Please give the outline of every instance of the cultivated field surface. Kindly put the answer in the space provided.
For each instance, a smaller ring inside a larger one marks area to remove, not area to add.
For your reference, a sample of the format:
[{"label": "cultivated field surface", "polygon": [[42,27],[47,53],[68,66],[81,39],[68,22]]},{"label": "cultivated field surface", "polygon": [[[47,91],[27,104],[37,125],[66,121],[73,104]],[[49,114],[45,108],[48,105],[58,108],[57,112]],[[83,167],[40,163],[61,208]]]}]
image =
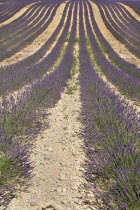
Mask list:
[{"label": "cultivated field surface", "polygon": [[140,210],[140,1],[74,0],[0,0],[0,210],[134,210]]}]

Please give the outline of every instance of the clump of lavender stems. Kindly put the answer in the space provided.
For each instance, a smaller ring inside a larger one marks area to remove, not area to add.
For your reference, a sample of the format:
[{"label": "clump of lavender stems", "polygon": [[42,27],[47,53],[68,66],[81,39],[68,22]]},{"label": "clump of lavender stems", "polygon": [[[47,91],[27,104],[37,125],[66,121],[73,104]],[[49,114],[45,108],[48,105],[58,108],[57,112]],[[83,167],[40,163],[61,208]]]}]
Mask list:
[{"label": "clump of lavender stems", "polygon": [[85,176],[89,183],[91,183],[93,187],[93,192],[95,193],[103,199],[109,207],[109,209],[139,209],[140,195],[140,186],[139,182],[140,178],[140,156],[139,158],[140,121],[136,113],[136,110],[124,100],[122,100],[120,96],[116,95],[98,75],[93,68],[86,46],[86,41],[83,22],[83,14],[82,4],[80,4],[79,28],[80,32],[80,74],[79,78],[81,87],[81,95],[82,105],[81,120],[83,125],[82,134],[85,140],[86,155],[87,159],[84,168],[86,169]]},{"label": "clump of lavender stems", "polygon": [[0,112],[0,150],[1,154],[0,159],[0,167],[1,171],[0,184],[0,205],[6,208],[6,207],[14,195],[17,187],[16,183],[19,183],[20,187],[25,185],[27,186],[28,181],[32,176],[32,171],[33,167],[30,161],[30,151],[33,144],[33,137],[37,134],[40,129],[41,119],[42,115],[41,114],[43,109],[52,108],[50,107],[54,106],[61,97],[61,92],[63,91],[67,81],[70,78],[74,55],[73,54],[77,23],[76,19],[77,11],[77,3],[71,3],[75,5],[74,14],[72,27],[68,44],[66,49],[65,54],[59,66],[51,73],[43,78],[43,80],[38,80],[38,82],[32,86],[30,90],[28,90],[19,97],[16,98],[12,97],[8,99],[3,100]]}]

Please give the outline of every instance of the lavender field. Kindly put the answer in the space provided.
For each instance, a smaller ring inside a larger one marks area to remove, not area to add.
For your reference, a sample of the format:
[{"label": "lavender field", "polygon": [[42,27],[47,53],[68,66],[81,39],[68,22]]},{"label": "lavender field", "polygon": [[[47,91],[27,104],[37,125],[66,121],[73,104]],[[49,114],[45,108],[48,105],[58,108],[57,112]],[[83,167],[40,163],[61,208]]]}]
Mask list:
[{"label": "lavender field", "polygon": [[43,210],[47,209],[64,210],[105,210],[109,209],[118,210],[140,210],[140,204],[140,1],[88,0],[0,0],[0,210]]}]

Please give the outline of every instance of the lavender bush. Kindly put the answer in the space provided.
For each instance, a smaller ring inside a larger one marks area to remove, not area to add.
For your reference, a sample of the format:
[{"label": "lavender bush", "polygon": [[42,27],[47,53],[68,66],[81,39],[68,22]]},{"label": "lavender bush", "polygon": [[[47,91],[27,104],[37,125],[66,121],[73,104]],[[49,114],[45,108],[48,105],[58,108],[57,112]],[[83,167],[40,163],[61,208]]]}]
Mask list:
[{"label": "lavender bush", "polygon": [[[140,136],[140,120],[137,115],[135,109],[113,92],[105,82],[99,77],[94,68],[87,50],[85,32],[83,21],[83,16],[85,16],[86,28],[97,64],[110,80],[123,91],[130,96],[138,99],[139,81],[126,74],[109,63],[104,56],[93,34],[89,20],[89,15],[93,17],[87,0],[75,1],[71,0],[65,8],[64,13],[69,6],[67,21],[59,40],[51,54],[41,62],[35,65],[31,64],[30,69],[25,65],[13,68],[13,73],[9,68],[0,80],[14,81],[16,75],[18,87],[21,87],[19,82],[30,81],[31,77],[38,80],[29,90],[19,96],[16,100],[12,97],[8,99],[3,100],[0,112],[0,205],[5,209],[10,200],[16,195],[16,191],[28,186],[29,179],[33,176],[32,172],[33,166],[30,160],[30,152],[34,142],[33,139],[42,127],[42,118],[46,116],[43,111],[55,105],[61,97],[61,94],[67,82],[71,75],[71,71],[74,61],[74,44],[77,40],[76,37],[77,21],[78,3],[80,7],[79,19],[80,43],[80,73],[79,78],[81,90],[82,111],[81,112],[82,132],[87,160],[84,166],[86,170],[85,175],[86,179],[92,184],[94,193],[101,197],[106,205],[110,209],[139,209],[139,204],[140,186],[139,182],[140,176],[139,140]],[[59,65],[54,71],[47,75],[41,80],[39,79],[50,67],[59,56],[63,45],[66,39],[71,19],[72,9],[74,6],[74,14],[72,22],[72,27],[64,55]],[[10,83],[6,83],[5,88],[1,86],[1,92],[7,90],[12,90],[16,87]],[[98,30],[96,24],[92,21],[93,26]],[[49,0],[56,5],[55,0]],[[44,5],[48,2],[44,0]],[[56,34],[60,31],[59,27]],[[20,183],[18,187],[16,183]],[[43,50],[48,49],[44,47]],[[88,6],[90,13],[87,9]]]},{"label": "lavender bush", "polygon": [[[8,33],[13,33],[13,28],[14,30],[15,31],[16,31],[20,29],[20,27],[25,26],[23,25],[25,22],[28,24],[27,19],[31,20],[30,19],[30,18],[34,12],[34,11],[39,7],[41,6],[39,4],[35,4],[33,5],[26,10],[26,12],[25,12],[18,18],[8,24],[7,24],[3,26],[1,26],[0,31],[1,32],[0,35],[0,40],[1,40],[6,37],[10,34]],[[5,34],[5,37],[4,36]]]},{"label": "lavender bush", "polygon": [[[40,10],[44,7],[43,6],[37,5],[33,5],[30,9],[26,14],[26,16],[20,17],[20,21],[16,21],[18,22],[15,24],[14,23],[10,25],[9,23],[9,26],[6,31],[4,27],[3,31],[1,28],[1,34],[0,39],[1,37],[0,44],[3,45],[7,43],[5,42],[11,41],[13,37],[13,41],[15,39],[19,32],[21,33],[25,33],[27,27],[29,27],[28,24],[32,25],[31,26],[31,29],[34,24],[34,23],[38,23],[35,21],[35,19],[39,14]],[[25,32],[24,30],[25,28]],[[47,9],[47,6],[46,7]]]},{"label": "lavender bush", "polygon": [[103,20],[105,24],[108,29],[113,35],[117,39],[122,43],[125,44],[125,45],[129,51],[137,57],[140,58],[140,50],[136,47],[130,43],[129,42],[128,40],[129,39],[130,41],[130,36],[129,38],[127,39],[124,38],[123,35],[122,35],[116,31],[113,27],[113,24],[116,24],[113,22],[112,21],[111,17],[107,17],[109,18],[109,20],[107,19],[100,5],[98,3],[97,5],[101,14]]},{"label": "lavender bush", "polygon": [[123,100],[110,89],[105,82],[102,81],[92,66],[91,61],[86,46],[86,41],[83,22],[83,14],[86,15],[82,9],[82,4],[80,4],[80,13],[79,18],[80,22],[79,26],[80,34],[80,74],[79,78],[81,87],[81,94],[82,106],[81,119],[83,126],[82,135],[85,140],[85,144],[87,160],[84,166],[86,170],[85,177],[93,185],[93,192],[97,194],[101,197],[108,207],[110,209],[139,209],[139,197],[140,187],[139,182],[140,176],[139,169],[140,165],[139,150],[139,138],[140,120],[137,115],[135,109]]},{"label": "lavender bush", "polygon": [[[124,11],[119,5],[118,3],[114,3],[113,6],[113,8],[116,13],[119,17],[119,18],[121,21],[120,23],[121,25],[124,29],[125,31],[125,27],[126,25],[129,30],[131,34],[132,32],[132,36],[136,37],[139,41],[140,39],[139,37],[140,33],[140,29],[133,19],[128,17]],[[121,23],[122,21],[123,25]]]},{"label": "lavender bush", "polygon": [[35,26],[36,27],[30,30],[24,34],[23,33],[22,37],[18,37],[18,39],[14,41],[13,46],[9,46],[8,48],[8,45],[2,46],[0,52],[0,61],[4,60],[4,59],[9,57],[13,55],[14,53],[18,52],[29,43],[31,42],[45,30],[51,22],[60,4],[60,3],[54,6],[51,6],[55,8],[54,9],[49,18],[44,24],[44,22],[46,18],[48,15],[48,11],[47,13],[43,19],[45,19],[43,20],[42,21],[42,26],[38,28],[39,27]]},{"label": "lavender bush", "polygon": [[[55,71],[46,76],[43,80],[39,81],[34,85],[32,87],[30,91],[26,91],[23,95],[15,100],[13,97],[3,100],[2,107],[0,114],[0,129],[1,135],[0,144],[1,148],[0,150],[3,155],[0,160],[1,160],[0,170],[2,168],[2,176],[0,181],[1,185],[1,192],[0,196],[1,202],[0,201],[1,206],[6,206],[10,201],[14,195],[17,185],[15,185],[15,181],[20,184],[20,187],[26,183],[31,177],[33,167],[29,161],[29,152],[33,142],[31,137],[39,131],[38,122],[40,121],[42,109],[51,107],[59,100],[61,96],[61,92],[63,91],[67,81],[70,77],[71,69],[73,64],[74,58],[73,54],[76,32],[77,22],[76,18],[77,14],[77,2],[75,5],[72,27],[68,44],[65,54],[59,66],[55,70]],[[4,180],[4,174],[8,174],[7,175]],[[32,136],[29,138],[29,134]],[[74,3],[71,4],[74,5]]]},{"label": "lavender bush", "polygon": [[[117,16],[116,13],[115,14],[114,10],[117,12],[114,7],[115,6],[111,4],[111,7],[110,4],[108,4],[104,7],[106,12],[109,16],[111,20],[111,23],[115,29],[118,32],[133,45],[137,47],[138,48],[139,48],[140,40],[139,36],[134,32],[130,28],[128,24],[127,25],[127,21],[124,26],[124,20],[122,20],[123,22],[123,24],[120,20],[121,16],[120,13],[117,13]],[[111,19],[111,15],[113,16],[112,17],[112,19]],[[109,14],[109,10],[110,12]],[[115,22],[115,26],[114,24]]]},{"label": "lavender bush", "polygon": [[[6,75],[14,73],[16,71],[20,71],[22,69],[29,68],[31,66],[36,64],[45,54],[50,48],[52,43],[55,41],[63,26],[64,22],[66,18],[66,14],[68,10],[69,4],[71,3],[67,3],[63,12],[62,17],[59,24],[58,25],[53,33],[48,40],[44,43],[42,47],[33,54],[22,60],[14,64],[8,65],[9,66],[0,67],[0,76],[2,76],[2,77]],[[67,33],[65,30],[64,33]],[[65,25],[67,25],[66,23]]]},{"label": "lavender bush", "polygon": [[86,13],[85,11],[86,25],[86,27],[87,33],[89,37],[91,47],[92,47],[94,59],[96,60],[96,62],[100,68],[100,70],[104,73],[108,80],[116,86],[122,94],[126,95],[131,99],[139,101],[140,99],[139,88],[140,90],[140,84],[139,80],[129,75],[112,65],[107,59],[100,48],[93,33],[89,20],[89,15],[85,4]]},{"label": "lavender bush", "polygon": [[[59,57],[60,55],[60,53],[64,44],[64,42],[68,33],[70,23],[71,19],[72,9],[72,4],[69,9],[69,10],[66,23],[62,33],[60,36],[58,41],[52,51],[40,62],[34,65],[29,68],[22,69],[18,71],[13,71],[13,73],[9,72],[10,73],[1,77],[0,78],[1,83],[0,86],[0,94],[5,94],[9,91],[17,90],[18,89],[24,85],[35,80],[35,79],[39,79],[52,67]],[[16,77],[16,81],[15,79]]]},{"label": "lavender bush", "polygon": [[[35,11],[31,17],[31,21],[29,26],[27,22],[27,24],[26,27],[21,27],[21,30],[19,30],[15,32],[13,31],[14,32],[4,39],[1,40],[0,44],[2,49],[7,49],[13,46],[18,42],[23,40],[31,34],[35,32],[35,31],[41,27],[48,18],[49,15],[53,8],[53,5],[49,6],[51,7],[47,6],[43,7],[45,6],[38,7],[36,11]],[[48,12],[47,10],[48,8]],[[41,14],[40,12],[41,10]]]},{"label": "lavender bush", "polygon": [[132,1],[127,1],[123,3],[125,3],[125,4],[134,9],[135,12],[139,15],[140,15],[140,10],[139,12],[140,6],[140,5],[139,1],[135,1],[135,3]]},{"label": "lavender bush", "polygon": [[2,8],[5,12],[0,15],[0,23],[4,22],[5,21],[10,18],[17,13],[17,12],[28,4],[26,1],[22,2],[18,3],[20,2],[13,0],[15,1],[10,2],[12,1],[6,2],[6,4],[2,5]]},{"label": "lavender bush", "polygon": [[104,54],[107,54],[112,63],[122,71],[124,71],[128,74],[135,78],[140,79],[140,69],[135,67],[135,65],[128,62],[121,58],[113,49],[108,42],[104,37],[99,29],[99,28],[95,20],[93,11],[90,3],[88,1],[87,3],[88,7],[90,12],[89,15],[91,18],[93,28],[97,38],[100,44],[102,52],[104,52]]}]

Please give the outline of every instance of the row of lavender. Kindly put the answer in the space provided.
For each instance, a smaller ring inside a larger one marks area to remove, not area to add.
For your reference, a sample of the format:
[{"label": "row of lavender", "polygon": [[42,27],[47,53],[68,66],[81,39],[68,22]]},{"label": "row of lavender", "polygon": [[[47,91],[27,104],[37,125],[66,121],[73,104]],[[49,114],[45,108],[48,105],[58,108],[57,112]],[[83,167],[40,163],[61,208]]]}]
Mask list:
[{"label": "row of lavender", "polygon": [[[25,21],[25,25],[21,23],[23,19],[20,20],[21,25],[22,26],[17,27],[17,22],[15,26],[14,28],[13,25],[12,23],[9,30],[11,31],[7,30],[7,25],[5,30],[5,26],[1,31],[2,37],[5,37],[7,33],[8,36],[2,40],[1,39],[0,55],[0,59],[1,61],[13,55],[18,52],[28,44],[30,43],[42,33],[49,25],[53,19],[60,4],[60,2],[57,3],[59,4],[48,4],[48,6],[43,6],[41,3],[41,7],[35,6],[31,11],[30,16],[31,16],[30,21],[30,25],[29,22],[27,26],[26,26],[28,19]],[[35,14],[32,10],[36,10]],[[40,10],[41,8],[42,12],[40,14]],[[36,15],[38,14],[38,16],[36,19]],[[32,21],[32,18],[36,20]],[[47,7],[48,9],[46,13],[46,11]],[[32,15],[33,12],[33,17]],[[10,37],[9,35],[10,32]],[[50,14],[51,12],[51,16]]]},{"label": "row of lavender", "polygon": [[[72,4],[69,8],[69,3],[67,3],[64,10],[62,17],[59,24],[54,32],[51,36],[37,52],[25,59],[13,65],[8,66],[3,68],[1,66],[0,71],[1,69],[0,78],[1,82],[0,87],[0,94],[4,95],[12,91],[17,90],[23,86],[27,84],[29,84],[37,79],[41,78],[45,73],[47,73],[57,60],[58,59],[60,55],[69,30],[70,20],[71,22],[72,8]],[[43,59],[40,62],[36,63],[39,59],[41,59],[55,40],[61,29],[62,29],[62,31],[56,44],[50,53]],[[65,26],[63,28],[62,27],[66,18]],[[68,15],[67,13],[68,10]]]},{"label": "row of lavender", "polygon": [[[24,26],[25,23],[26,25],[31,22],[29,22],[30,20],[30,16],[35,10],[36,9],[39,7],[41,7],[41,4],[37,3],[39,4],[36,4],[30,5],[28,9],[21,15],[19,15],[21,16],[17,18],[8,24],[5,25],[0,28],[1,33],[0,36],[1,39],[6,37],[9,36],[10,33],[13,33],[17,31],[17,29],[20,29],[20,27]],[[14,29],[14,31],[11,30]],[[26,20],[29,19],[28,21]]]},{"label": "row of lavender", "polygon": [[139,48],[139,44],[140,36],[139,38],[140,32],[139,24],[135,23],[133,22],[135,21],[129,21],[129,24],[126,20],[125,22],[126,19],[122,16],[122,12],[120,15],[120,10],[117,3],[116,5],[113,4],[108,4],[103,7],[103,8],[106,15],[111,24],[117,32],[121,34],[125,39],[126,40],[127,40],[133,45]]},{"label": "row of lavender", "polygon": [[[135,100],[140,101],[140,82],[139,78],[140,74],[139,73],[139,69],[136,68],[130,64],[126,62],[122,59],[117,56],[115,52],[111,48],[106,40],[105,40],[100,32],[98,27],[95,21],[93,12],[90,5],[87,0],[87,3],[89,7],[89,11],[90,13],[87,12],[85,17],[87,17],[86,20],[86,28],[92,50],[93,55],[96,62],[100,69],[111,83],[116,86],[121,93],[125,95],[129,98]],[[95,37],[91,26],[88,19],[89,15],[91,17],[92,25],[94,30],[97,35],[97,38],[101,44],[105,47],[110,55],[111,59],[116,60],[115,62],[122,62],[119,64],[119,68],[117,67],[118,65],[114,65],[107,59],[99,45]],[[111,55],[109,51],[110,48],[112,53],[113,52],[112,56]],[[127,68],[125,67],[124,66],[125,62],[127,64]],[[130,65],[131,69],[127,69]],[[116,56],[113,58],[111,57]]]},{"label": "row of lavender", "polygon": [[[39,2],[40,4],[40,0],[23,0],[25,1],[17,0],[1,0],[0,3],[0,23],[1,23],[9,19],[22,9],[30,4],[31,4]],[[42,2],[46,4],[50,2],[49,0],[45,0]],[[51,0],[52,4],[54,0]]]},{"label": "row of lavender", "polygon": [[[140,169],[139,144],[140,120],[137,115],[135,109],[119,96],[114,93],[112,89],[101,79],[94,69],[89,53],[88,53],[84,26],[83,21],[85,16],[86,29],[95,55],[95,59],[105,63],[100,67],[105,69],[111,66],[103,56],[99,50],[97,43],[93,34],[89,20],[89,15],[87,8],[88,6],[90,12],[90,4],[86,0],[82,0],[80,4],[79,24],[80,44],[80,75],[79,77],[81,89],[81,95],[82,105],[81,120],[83,125],[82,134],[85,140],[85,144],[87,161],[84,166],[86,170],[85,175],[86,178],[93,188],[93,192],[97,194],[104,202],[105,208],[114,209],[139,209],[139,201],[140,185],[139,181],[140,177]],[[113,75],[116,69],[108,68]],[[115,76],[120,80],[119,74]],[[83,2],[84,9],[81,7]]]},{"label": "row of lavender", "polygon": [[[33,167],[30,161],[30,151],[33,144],[33,139],[34,135],[38,132],[41,127],[41,119],[47,116],[44,114],[47,113],[42,110],[52,107],[60,98],[67,81],[70,77],[71,71],[73,64],[74,55],[73,54],[77,23],[77,3],[73,2],[67,4],[70,5],[67,19],[67,23],[64,28],[63,35],[60,40],[64,42],[65,33],[68,29],[70,25],[72,8],[74,8],[74,13],[72,23],[72,27],[68,44],[66,48],[65,53],[58,67],[54,71],[47,75],[41,80],[39,80],[26,91],[15,100],[13,97],[3,100],[2,104],[2,108],[0,112],[0,137],[1,135],[0,144],[0,149],[1,153],[0,160],[1,163],[0,168],[1,172],[0,183],[0,204],[4,210],[14,195],[17,186],[16,183],[17,183],[21,186],[27,186],[28,181],[32,175],[32,171]],[[41,71],[39,66],[35,66],[39,72]],[[60,47],[61,41],[57,47]]]},{"label": "row of lavender", "polygon": [[[132,24],[134,24],[135,31],[136,29],[139,25],[139,21],[125,8],[125,4],[123,5],[116,3],[118,4],[114,4],[114,6],[118,8],[121,12],[126,21],[131,23],[132,21]],[[132,29],[133,27],[133,25],[131,25]]]},{"label": "row of lavender", "polygon": [[[50,1],[44,1],[32,4],[28,4],[30,5],[26,8],[25,6],[26,11],[24,11],[24,13],[14,20],[8,24],[2,26],[0,29],[1,34],[0,35],[0,39],[4,39],[8,36],[14,34],[20,30],[21,31],[25,32],[27,31],[22,29],[26,29],[25,27],[29,24],[36,25],[34,24],[38,21],[34,22],[36,17],[37,17],[41,11],[42,15],[42,16],[39,16],[40,18],[45,14],[45,9],[43,12],[43,9],[44,7],[49,8],[49,6],[56,5],[53,0]],[[57,2],[57,3],[61,3],[63,1],[59,0]],[[50,13],[52,12],[50,9]],[[12,9],[12,4],[11,7]],[[49,13],[48,15],[50,15]]]},{"label": "row of lavender", "polygon": [[140,5],[139,1],[135,1],[135,5],[133,1],[126,1],[125,4],[134,9],[135,12],[139,15],[140,15]]},{"label": "row of lavender", "polygon": [[[48,50],[50,45],[51,45],[56,38],[62,28],[66,14],[68,6],[68,3],[66,8],[65,6],[65,9],[62,16],[61,20],[55,31],[51,36],[45,43],[37,52],[30,56],[29,56],[25,59],[21,61],[16,63],[17,64],[7,66],[5,67],[1,67],[0,72],[0,74],[1,76],[7,74],[7,72],[11,70],[14,71],[15,69],[17,70],[23,68],[28,67],[34,63],[35,63],[44,56],[44,52],[45,54],[47,49]],[[20,25],[19,29],[22,25],[23,28],[23,24],[19,24],[19,21],[17,21],[11,26],[14,27],[14,31],[16,30],[17,26],[15,28],[15,25]],[[11,31],[8,30],[8,33],[13,33],[13,31],[11,27]],[[29,13],[32,13],[32,9],[30,8],[31,11],[27,14],[30,16],[31,14]],[[23,22],[24,22],[23,18],[22,21]],[[24,15],[26,13],[25,11]],[[9,30],[9,27],[8,28]]]},{"label": "row of lavender", "polygon": [[[124,31],[123,27],[124,29],[124,26],[121,22],[121,25],[119,25],[118,19],[111,7],[107,5],[110,5],[111,4],[105,4],[101,3],[103,4],[97,4],[97,5],[99,9],[103,20],[106,26],[113,35],[117,39],[127,47],[127,49],[137,57],[140,58],[140,50],[139,45],[140,47],[140,42],[138,37],[138,35],[136,39],[136,35],[132,34],[132,30],[129,28],[131,28],[127,23],[127,28],[126,26]],[[138,27],[138,31],[140,30],[139,27],[139,26],[136,22],[137,25],[136,32]],[[113,2],[111,5],[114,9],[114,7]],[[130,36],[130,32],[131,30],[131,34]],[[111,15],[109,14],[111,13]],[[113,15],[113,19],[112,17]],[[110,10],[110,13],[109,12]],[[132,25],[132,22],[131,23]]]},{"label": "row of lavender", "polygon": [[140,79],[140,69],[135,66],[135,65],[128,62],[121,58],[113,49],[109,43],[104,37],[99,28],[95,20],[94,14],[92,9],[91,4],[88,3],[88,6],[90,11],[90,15],[92,23],[92,26],[94,30],[97,40],[102,50],[108,57],[111,63],[120,69],[120,70],[125,72],[135,78]]},{"label": "row of lavender", "polygon": [[[121,101],[119,97],[114,95],[106,85],[97,75],[91,65],[91,62],[86,48],[85,41],[84,30],[82,20],[82,9],[80,5],[80,22],[79,26],[80,32],[80,70],[81,96],[83,103],[82,122],[86,124],[83,131],[83,135],[85,138],[85,144],[87,148],[87,156],[90,160],[86,166],[87,172],[86,176],[89,181],[94,181],[94,175],[98,173],[98,177],[106,183],[104,199],[108,198],[107,185],[111,190],[109,197],[114,199],[121,208],[126,208],[127,205],[133,209],[135,200],[135,208],[137,208],[137,199],[139,192],[139,186],[135,186],[139,177],[137,171],[138,167],[138,154],[135,147],[138,145],[138,119],[133,108],[128,106],[124,101]],[[16,104],[13,98],[3,101],[3,109],[0,114],[1,125],[0,130],[2,138],[1,141],[1,161],[2,165],[1,188],[1,203],[6,205],[12,197],[16,186],[9,186],[9,180],[17,180],[21,185],[25,183],[31,175],[32,167],[29,160],[29,150],[32,145],[26,136],[37,133],[40,126],[40,119],[42,115],[40,108],[47,108],[53,106],[58,100],[67,80],[70,76],[70,69],[72,68],[73,52],[73,47],[76,28],[76,13],[77,7],[76,5],[73,20],[73,25],[69,42],[63,59],[58,68],[43,79],[31,87],[31,89],[18,98],[18,102]],[[74,1],[67,3],[65,7],[61,22],[51,37],[38,52],[31,56],[33,60],[37,58],[39,51],[43,56],[62,28],[67,10],[68,12],[67,20],[61,36],[53,51],[47,57],[37,64],[29,58],[14,65],[5,68],[1,68],[2,75],[1,80],[5,81],[5,85],[1,86],[2,92],[6,92],[20,88],[24,84],[40,77],[49,70],[55,61],[59,56],[68,32]],[[104,39],[100,32],[94,19],[94,15],[91,9],[91,5],[85,1],[84,4],[85,11],[84,15],[86,20],[86,28],[94,54],[96,60],[101,69],[112,82],[116,81],[119,74],[121,72],[119,79],[120,80],[122,76],[122,80],[115,83],[123,92],[124,89],[129,96],[139,99],[138,95],[131,95],[131,90],[125,90],[125,85],[130,85],[127,82],[127,75],[123,73],[123,66],[124,60],[120,58],[122,65],[121,71],[108,62],[102,52],[93,34],[93,27],[100,43],[104,43]],[[128,183],[130,183],[130,189],[124,188],[126,179],[123,179],[119,187],[120,176],[115,184],[114,174],[117,169],[122,173],[122,177],[126,175]],[[134,170],[129,172],[125,167],[133,165]],[[133,77],[130,76],[130,80],[131,88],[134,84]],[[127,64],[138,73],[138,69],[128,63]],[[133,173],[136,174],[135,180],[130,180]],[[89,22],[90,15],[92,22],[92,27]],[[126,155],[129,150],[130,147],[130,156]],[[25,178],[23,183],[20,182],[23,177]],[[132,188],[131,182],[134,183],[134,189]],[[96,164],[93,157],[97,157]],[[108,186],[108,179],[112,181]],[[86,10],[88,5],[90,13]],[[124,157],[121,156],[125,149]],[[114,52],[115,57],[119,56]],[[109,44],[105,42],[109,49]],[[122,82],[126,82],[122,86],[121,85]],[[124,166],[124,172],[121,166]],[[9,189],[10,193],[6,195]],[[120,152],[115,154],[114,151]],[[131,157],[134,155],[135,160]],[[25,138],[21,138],[24,134]],[[110,168],[106,168],[107,164]],[[132,142],[129,141],[132,137]],[[131,151],[134,152],[131,156]],[[111,165],[108,165],[109,160]],[[125,162],[125,156],[127,161]]]},{"label": "row of lavender", "polygon": [[[5,43],[9,41],[11,41],[12,36],[15,36],[14,39],[16,38],[16,35],[24,33],[29,29],[29,23],[30,25],[30,29],[35,25],[38,23],[39,19],[43,19],[42,18],[47,10],[49,5],[44,5],[47,7],[42,7],[45,6],[40,3],[40,4],[34,5],[30,7],[30,8],[26,10],[26,12],[22,15],[23,17],[20,16],[19,21],[16,18],[15,25],[12,21],[12,24],[7,24],[10,26],[8,27],[2,27],[1,30],[1,44]],[[41,14],[39,13],[41,10]],[[50,10],[51,12],[51,9]],[[47,16],[48,18],[48,15]]]},{"label": "row of lavender", "polygon": [[[129,34],[131,39],[130,40],[135,45],[136,41],[140,39],[139,35],[140,35],[139,21],[138,20],[133,18],[132,20],[130,17],[130,16],[132,17],[133,16],[129,13],[131,15],[127,16],[124,9],[125,7],[121,5],[118,3],[110,4],[105,7],[110,10],[108,11],[110,12],[112,16],[115,21],[116,22],[117,22],[118,27],[120,34],[122,31],[122,33],[125,37],[129,39],[128,35],[127,37],[127,33]],[[131,37],[132,35],[132,39]],[[134,39],[133,37],[134,35]]]},{"label": "row of lavender", "polygon": [[1,23],[12,17],[14,15],[21,9],[26,6],[29,2],[27,4],[27,1],[21,1],[23,2],[15,0],[13,1],[6,1],[0,2],[1,3],[2,3],[0,7],[0,23]]}]

